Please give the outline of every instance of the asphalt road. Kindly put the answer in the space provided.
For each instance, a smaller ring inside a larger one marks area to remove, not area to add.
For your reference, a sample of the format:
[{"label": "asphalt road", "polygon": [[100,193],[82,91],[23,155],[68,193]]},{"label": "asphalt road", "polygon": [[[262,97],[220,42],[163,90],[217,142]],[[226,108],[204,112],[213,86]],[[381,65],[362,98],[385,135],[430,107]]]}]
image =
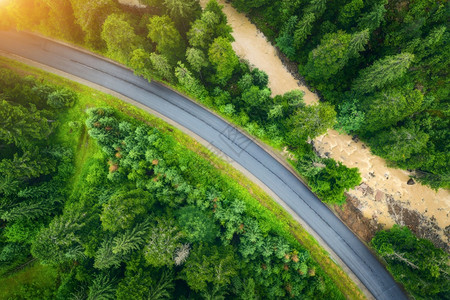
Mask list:
[{"label": "asphalt road", "polygon": [[145,80],[136,76],[129,70],[95,56],[43,38],[24,33],[6,32],[0,31],[0,50],[14,54],[60,70],[112,90],[143,104],[169,118],[195,133],[219,149],[251,173],[266,185],[307,223],[329,246],[353,272],[377,299],[407,299],[404,293],[385,269],[362,242],[311,192],[286,168],[253,141],[236,130],[225,121],[193,102],[158,83],[149,83]]}]

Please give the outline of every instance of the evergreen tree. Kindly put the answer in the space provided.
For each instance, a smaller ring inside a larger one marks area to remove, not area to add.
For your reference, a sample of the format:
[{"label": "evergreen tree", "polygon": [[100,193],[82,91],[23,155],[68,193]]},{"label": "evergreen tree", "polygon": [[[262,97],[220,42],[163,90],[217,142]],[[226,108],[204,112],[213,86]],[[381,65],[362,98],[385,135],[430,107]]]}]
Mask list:
[{"label": "evergreen tree", "polygon": [[404,161],[409,158],[414,154],[422,152],[427,145],[429,137],[428,135],[414,127],[407,127],[392,128],[381,133],[370,139],[370,145],[374,153],[394,162]]},{"label": "evergreen tree", "polygon": [[306,10],[307,13],[313,12],[315,15],[322,15],[326,8],[327,2],[327,0],[312,0]]},{"label": "evergreen tree", "polygon": [[219,230],[215,224],[211,216],[206,214],[197,208],[192,206],[187,206],[180,209],[177,213],[177,219],[182,229],[187,240],[192,243],[196,243],[201,242],[210,243],[214,241],[219,232]]},{"label": "evergreen tree", "polygon": [[175,287],[173,280],[174,280],[173,275],[174,274],[170,271],[164,270],[161,275],[159,279],[156,283],[151,285],[149,291],[148,295],[148,299],[156,300],[163,299],[171,299],[171,296],[173,291]]},{"label": "evergreen tree", "polygon": [[143,49],[140,48],[135,50],[131,53],[130,64],[129,62],[130,66],[134,71],[135,75],[141,76],[148,80],[149,82],[152,80],[154,71],[153,68],[152,63],[150,59],[150,53],[149,53]]},{"label": "evergreen tree", "polygon": [[403,53],[393,56],[388,56],[375,62],[374,64],[367,68],[362,70],[358,78],[353,81],[352,88],[353,91],[360,94],[369,93],[377,89],[385,87],[388,84],[403,76],[411,64],[414,58],[414,55],[407,53]]},{"label": "evergreen tree", "polygon": [[[182,271],[183,276],[190,287],[192,289],[196,291],[205,292],[209,289],[223,287],[229,284],[231,280],[231,278],[237,274],[238,267],[233,250],[231,246],[225,247],[218,247],[214,245],[209,247],[206,247],[200,244],[200,245],[194,248],[185,265]],[[208,283],[213,284],[208,289]]]},{"label": "evergreen tree", "polygon": [[60,216],[55,217],[47,228],[42,229],[36,237],[32,244],[31,251],[34,257],[38,258],[42,264],[51,265],[57,265],[70,260],[75,260],[84,257],[81,239],[79,234],[86,224],[84,220],[86,214],[82,214],[74,211],[70,211]]},{"label": "evergreen tree", "polygon": [[288,58],[293,59],[295,58],[296,50],[295,52],[294,43],[294,37],[295,27],[298,21],[298,17],[297,16],[293,16],[289,18],[289,19],[283,26],[282,30],[281,30],[279,35],[276,39],[276,44],[279,48]]},{"label": "evergreen tree", "polygon": [[313,13],[309,13],[304,15],[302,19],[300,20],[296,26],[296,29],[294,35],[294,44],[296,48],[300,50],[300,49],[308,37],[311,33],[314,24],[316,20],[316,18],[314,14]]},{"label": "evergreen tree", "polygon": [[319,45],[309,54],[308,60],[304,70],[306,77],[315,80],[328,80],[344,68],[344,67],[350,59],[356,57],[360,51],[364,50],[364,46],[368,41],[368,31],[358,32],[352,35],[339,31],[336,33],[326,34]]},{"label": "evergreen tree", "polygon": [[164,0],[164,4],[167,8],[170,18],[175,21],[178,25],[178,30],[184,35],[188,31],[190,23],[194,22],[201,14],[201,7],[198,0]]},{"label": "evergreen tree", "polygon": [[188,48],[186,52],[186,59],[194,71],[200,73],[202,69],[203,68],[208,66],[209,64],[207,59],[204,53],[200,49],[194,48]]},{"label": "evergreen tree", "polygon": [[192,72],[181,63],[179,62],[177,67],[175,69],[175,75],[178,81],[187,91],[201,100],[207,95],[207,91],[205,88],[198,79],[193,76]]},{"label": "evergreen tree", "polygon": [[361,0],[353,0],[351,1],[345,5],[339,10],[338,21],[345,26],[347,26],[352,23],[355,17],[359,14],[361,10],[364,6],[364,2]]},{"label": "evergreen tree", "polygon": [[121,229],[129,229],[133,225],[136,218],[143,215],[147,214],[152,206],[155,200],[148,192],[138,189],[129,191],[121,190],[112,195],[108,202],[103,205],[102,213],[100,217],[103,229],[115,232]]},{"label": "evergreen tree", "polygon": [[409,89],[407,86],[402,88],[394,88],[376,93],[372,96],[367,96],[361,106],[364,107],[365,117],[365,122],[361,129],[366,132],[373,132],[378,130],[395,124],[410,115],[420,110],[423,100],[423,95],[420,91]]},{"label": "evergreen tree", "polygon": [[20,147],[24,147],[33,142],[45,139],[49,136],[52,131],[52,127],[46,117],[31,103],[29,110],[20,105],[15,105],[5,100],[0,100],[0,141],[4,141],[7,143],[13,143]]},{"label": "evergreen tree", "polygon": [[92,283],[89,287],[88,295],[87,296],[87,300],[104,300],[115,299],[115,290],[116,290],[114,282],[106,275],[98,275],[92,282]]},{"label": "evergreen tree", "polygon": [[360,32],[358,32],[352,35],[352,38],[350,42],[349,51],[349,55],[353,57],[357,57],[361,51],[362,52],[365,49],[365,45],[368,43],[369,39],[369,30],[367,29]]},{"label": "evergreen tree", "polygon": [[387,2],[387,0],[382,0],[382,3],[378,4],[376,4],[370,12],[362,16],[358,21],[358,27],[360,30],[369,29],[370,31],[374,31],[376,29],[380,26],[384,19],[384,16],[386,12],[385,6]]},{"label": "evergreen tree", "polygon": [[441,249],[435,247],[430,241],[423,239],[419,239],[406,227],[402,227],[395,225],[389,230],[384,230],[377,233],[371,242],[377,253],[383,257],[388,264],[388,268],[396,280],[400,281],[415,297],[425,299],[445,299],[450,291],[449,264],[449,256]]}]

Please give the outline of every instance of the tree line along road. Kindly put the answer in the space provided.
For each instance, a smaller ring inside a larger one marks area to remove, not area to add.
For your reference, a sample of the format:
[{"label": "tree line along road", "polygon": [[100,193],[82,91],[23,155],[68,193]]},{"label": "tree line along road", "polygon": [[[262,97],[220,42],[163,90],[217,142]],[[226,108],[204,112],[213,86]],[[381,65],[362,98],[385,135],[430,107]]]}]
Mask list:
[{"label": "tree line along road", "polygon": [[222,119],[201,106],[161,84],[155,82],[149,83],[126,68],[99,57],[44,38],[24,33],[0,31],[0,51],[16,55],[65,72],[128,97],[161,114],[196,134],[218,149],[257,178],[291,208],[334,252],[359,279],[376,299],[407,299],[406,295],[383,266],[363,243],[290,171],[256,143]]}]

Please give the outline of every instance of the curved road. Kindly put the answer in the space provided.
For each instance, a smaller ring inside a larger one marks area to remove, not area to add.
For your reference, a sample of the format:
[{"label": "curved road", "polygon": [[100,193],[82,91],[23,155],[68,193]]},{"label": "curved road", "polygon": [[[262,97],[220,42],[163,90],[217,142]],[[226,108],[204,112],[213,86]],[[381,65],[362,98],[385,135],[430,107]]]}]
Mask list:
[{"label": "curved road", "polygon": [[26,58],[68,73],[117,92],[142,104],[158,112],[195,133],[219,149],[251,173],[268,187],[306,222],[330,247],[353,272],[368,289],[376,299],[407,299],[404,293],[385,269],[362,242],[311,192],[286,168],[253,141],[236,130],[223,120],[190,100],[155,82],[149,83],[145,80],[136,76],[128,69],[88,53],[31,34],[0,31],[0,50]]}]

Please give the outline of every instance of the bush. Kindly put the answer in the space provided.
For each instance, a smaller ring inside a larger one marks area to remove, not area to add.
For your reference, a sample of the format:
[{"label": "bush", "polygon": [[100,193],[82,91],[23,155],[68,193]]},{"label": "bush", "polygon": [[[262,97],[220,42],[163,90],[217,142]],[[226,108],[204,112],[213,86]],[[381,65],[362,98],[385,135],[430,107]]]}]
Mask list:
[{"label": "bush", "polygon": [[47,104],[53,108],[59,109],[64,108],[68,108],[73,106],[78,98],[77,94],[71,90],[64,88],[62,88],[51,93],[48,97]]},{"label": "bush", "polygon": [[334,204],[342,205],[346,200],[344,193],[350,189],[360,184],[361,178],[357,168],[349,168],[343,165],[343,164],[332,159],[326,159],[322,161],[324,165],[320,171],[315,175],[310,177],[308,181],[311,187],[312,191],[316,193],[325,203]]}]

